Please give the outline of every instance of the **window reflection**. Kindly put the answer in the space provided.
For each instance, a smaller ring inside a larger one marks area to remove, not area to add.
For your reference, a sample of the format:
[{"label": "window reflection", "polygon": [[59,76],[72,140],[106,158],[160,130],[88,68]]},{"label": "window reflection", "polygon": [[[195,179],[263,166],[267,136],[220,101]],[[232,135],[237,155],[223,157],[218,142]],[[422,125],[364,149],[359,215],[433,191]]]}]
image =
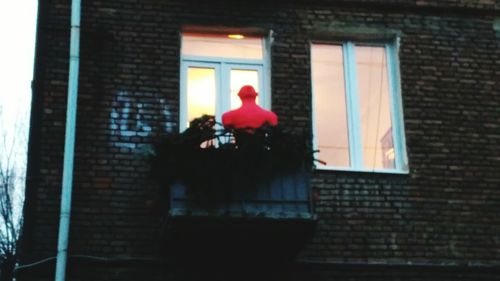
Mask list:
[{"label": "window reflection", "polygon": [[314,107],[316,127],[316,136],[319,153],[318,158],[326,162],[328,166],[349,167],[350,163],[346,105],[344,78],[342,45],[328,45],[316,44],[312,46],[311,54],[312,58],[312,80],[314,87]]},{"label": "window reflection", "polygon": [[355,51],[358,82],[358,94],[360,109],[361,128],[363,151],[363,160],[365,168],[371,169],[390,168],[395,168],[394,157],[391,160],[389,151],[394,151],[392,137],[392,125],[391,118],[390,97],[387,72],[387,64],[384,47],[361,46],[357,46]]},{"label": "window reflection", "polygon": [[387,45],[376,45],[356,44],[352,42],[345,42],[336,44],[315,44],[311,45],[312,81],[314,98],[315,138],[317,147],[320,151],[318,158],[326,162],[326,167],[339,168],[348,168],[358,170],[392,170],[397,169],[396,160],[402,160],[395,147],[401,139],[395,138],[392,108],[395,102],[392,98],[395,93],[391,93],[391,80],[387,56],[391,50]]}]

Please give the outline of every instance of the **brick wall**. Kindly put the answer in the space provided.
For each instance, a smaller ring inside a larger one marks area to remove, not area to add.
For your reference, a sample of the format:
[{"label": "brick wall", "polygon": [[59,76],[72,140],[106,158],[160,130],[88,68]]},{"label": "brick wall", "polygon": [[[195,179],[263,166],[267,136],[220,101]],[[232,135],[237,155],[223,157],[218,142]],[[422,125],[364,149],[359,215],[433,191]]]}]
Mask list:
[{"label": "brick wall", "polygon": [[[409,175],[317,171],[311,183],[320,197],[315,207],[319,220],[316,234],[300,256],[299,261],[327,263],[465,265],[500,266],[500,81],[500,36],[493,31],[494,1],[344,1],[334,4],[329,1],[281,1],[232,3],[228,1],[83,1],[81,59],[74,189],[69,253],[108,257],[125,256],[154,258],[164,254],[158,251],[164,211],[158,185],[150,179],[148,162],[143,151],[159,134],[177,130],[179,103],[179,32],[183,25],[200,25],[265,28],[274,31],[272,51],[272,104],[284,125],[310,130],[311,120],[309,43],[319,31],[335,31],[337,27],[397,30],[402,34],[400,56],[405,129],[410,169]],[[30,161],[23,260],[27,262],[55,255],[62,165],[68,61],[69,9],[67,1],[52,0],[41,4],[36,75]],[[362,277],[344,280],[380,280]],[[428,280],[417,276],[413,280]]]}]

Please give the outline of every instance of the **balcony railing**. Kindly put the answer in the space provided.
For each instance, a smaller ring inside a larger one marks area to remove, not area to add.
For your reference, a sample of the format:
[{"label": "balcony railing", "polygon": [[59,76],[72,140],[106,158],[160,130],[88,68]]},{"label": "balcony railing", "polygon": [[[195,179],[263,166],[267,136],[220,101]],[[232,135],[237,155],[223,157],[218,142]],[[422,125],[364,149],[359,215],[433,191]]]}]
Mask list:
[{"label": "balcony railing", "polygon": [[307,172],[296,172],[296,173],[278,174],[265,181],[256,182],[252,180],[251,175],[240,176],[232,182],[227,183],[229,188],[223,187],[213,191],[216,194],[211,194],[209,198],[201,198],[194,198],[190,197],[189,190],[186,186],[180,183],[176,183],[171,186],[170,193],[171,202],[170,207],[170,216],[182,216],[187,215],[200,216],[254,217],[288,219],[308,219],[312,218],[309,182],[309,177]]}]

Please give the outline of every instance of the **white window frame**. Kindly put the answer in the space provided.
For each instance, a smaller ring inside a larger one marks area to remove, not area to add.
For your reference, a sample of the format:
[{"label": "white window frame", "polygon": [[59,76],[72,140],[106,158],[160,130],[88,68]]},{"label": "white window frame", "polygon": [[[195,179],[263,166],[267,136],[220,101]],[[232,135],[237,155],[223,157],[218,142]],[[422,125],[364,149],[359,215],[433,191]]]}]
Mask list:
[{"label": "white window frame", "polygon": [[189,66],[214,67],[216,74],[216,95],[215,114],[216,120],[220,122],[222,114],[230,109],[230,69],[245,70],[257,70],[259,78],[259,103],[262,107],[270,110],[271,106],[270,69],[270,40],[266,36],[262,36],[262,45],[263,59],[245,59],[204,56],[182,55],[182,47],[181,45],[180,78],[180,99],[179,122],[179,129],[182,133],[187,127],[188,121],[187,80],[187,71]]},{"label": "white window frame", "polygon": [[[392,42],[380,43],[373,42],[341,41],[328,42],[320,41],[314,41],[310,42],[310,51],[314,44],[325,44],[338,45],[342,46],[344,60],[344,78],[346,101],[347,122],[349,146],[350,167],[326,165],[318,165],[316,162],[315,169],[321,170],[386,173],[401,174],[408,174],[409,172],[403,116],[403,111],[401,93],[401,86],[399,68],[399,37]],[[387,70],[390,98],[391,117],[393,134],[393,139],[395,158],[395,168],[391,169],[369,169],[364,167],[363,163],[360,118],[358,92],[358,85],[355,56],[355,45],[370,46],[384,46],[387,62]],[[317,150],[318,146],[316,135],[317,129],[315,105],[314,82],[312,79],[312,57],[311,60],[311,75],[312,101],[313,143],[314,149]]]}]

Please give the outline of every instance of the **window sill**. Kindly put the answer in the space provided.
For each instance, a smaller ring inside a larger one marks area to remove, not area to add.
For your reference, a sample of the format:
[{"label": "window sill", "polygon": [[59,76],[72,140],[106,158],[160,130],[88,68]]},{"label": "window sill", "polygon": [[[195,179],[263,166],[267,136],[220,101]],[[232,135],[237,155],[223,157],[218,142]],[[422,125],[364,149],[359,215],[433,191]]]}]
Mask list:
[{"label": "window sill", "polygon": [[385,174],[386,174],[408,175],[409,174],[409,170],[400,170],[378,169],[373,170],[367,169],[357,169],[341,167],[327,166],[317,166],[314,168],[318,171],[326,171],[347,172],[364,173]]}]

